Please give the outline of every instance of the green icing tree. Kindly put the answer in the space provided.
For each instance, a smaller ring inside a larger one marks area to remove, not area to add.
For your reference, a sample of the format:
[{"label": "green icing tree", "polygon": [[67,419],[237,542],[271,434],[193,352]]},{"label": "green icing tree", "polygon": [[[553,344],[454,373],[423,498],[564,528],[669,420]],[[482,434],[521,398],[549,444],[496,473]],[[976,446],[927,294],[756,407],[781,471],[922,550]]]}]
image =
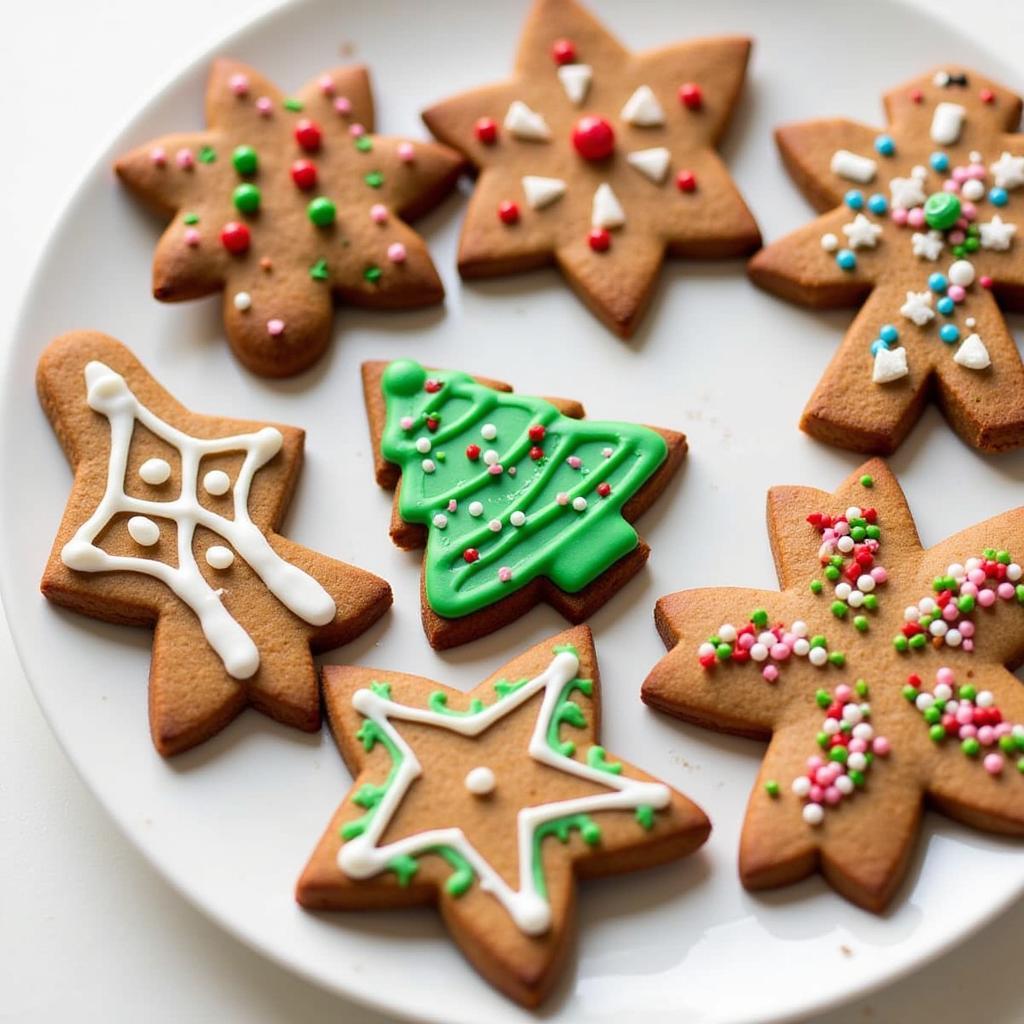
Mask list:
[{"label": "green icing tree", "polygon": [[455,619],[494,603],[542,575],[567,593],[578,592],[638,545],[638,536],[621,511],[667,457],[667,441],[654,430],[633,424],[580,420],[562,415],[554,405],[543,399],[496,391],[455,370],[429,373],[419,363],[404,360],[391,363],[383,373],[382,388],[386,403],[386,423],[382,439],[383,457],[402,468],[398,510],[403,520],[428,527],[424,585],[429,605],[439,615]]}]

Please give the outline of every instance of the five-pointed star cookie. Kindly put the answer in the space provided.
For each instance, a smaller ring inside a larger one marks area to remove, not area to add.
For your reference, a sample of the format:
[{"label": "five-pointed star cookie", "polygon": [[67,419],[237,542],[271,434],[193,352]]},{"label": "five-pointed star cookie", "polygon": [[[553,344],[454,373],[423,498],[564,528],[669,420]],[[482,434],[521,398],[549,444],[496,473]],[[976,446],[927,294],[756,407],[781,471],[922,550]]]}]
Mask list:
[{"label": "five-pointed star cookie", "polygon": [[743,82],[750,44],[744,37],[697,40],[634,55],[575,0],[536,0],[522,33],[512,79],[440,102],[424,112],[424,120],[436,137],[462,151],[480,172],[460,241],[459,268],[465,278],[493,276],[555,263],[595,314],[622,337],[632,334],[649,300],[663,257],[721,258],[748,254],[761,243],[757,226],[714,149],[724,131]]},{"label": "five-pointed star cookie", "polygon": [[328,71],[288,98],[255,70],[231,60],[218,60],[213,64],[206,97],[207,130],[167,136],[140,147],[117,161],[116,172],[132,190],[172,221],[158,244],[153,265],[153,295],[164,301],[186,300],[224,291],[224,325],[234,353],[251,371],[271,377],[298,373],[322,355],[331,336],[332,299],[367,308],[410,308],[442,302],[444,291],[423,240],[405,223],[434,207],[454,185],[463,160],[440,144],[373,135],[374,109],[367,70],[357,66]]},{"label": "five-pointed star cookie", "polygon": [[979,829],[1024,836],[1024,692],[1008,669],[1024,658],[1024,587],[1020,562],[1024,548],[1024,508],[1006,512],[925,549],[899,485],[882,461],[863,465],[832,494],[805,487],[775,487],[768,494],[768,526],[782,593],[724,587],[678,592],[658,601],[655,621],[670,651],[642,685],[646,703],[699,725],[771,741],[747,809],[739,856],[740,877],[751,890],[786,885],[818,869],[842,895],[877,912],[890,901],[907,869],[924,805]]},{"label": "five-pointed star cookie", "polygon": [[356,909],[407,906],[434,902],[467,958],[495,986],[524,1005],[535,1006],[551,988],[567,953],[574,906],[574,879],[622,872],[684,856],[703,844],[711,828],[703,812],[687,799],[599,746],[599,684],[596,657],[589,628],[575,627],[518,656],[467,695],[420,677],[359,667],[328,666],[324,670],[324,691],[331,727],[355,781],[298,882],[298,902],[311,909]]},{"label": "five-pointed star cookie", "polygon": [[1021,115],[1021,98],[973,71],[940,69],[889,92],[884,99],[890,127],[884,131],[841,118],[781,126],[775,133],[784,163],[805,195],[824,216],[763,249],[750,261],[750,275],[757,284],[791,301],[818,308],[860,306],[859,312],[803,413],[801,428],[823,441],[864,452],[887,454],[899,445],[932,397],[963,440],[984,451],[1001,451],[1024,444],[1024,366],[999,308],[1024,309],[1024,237],[1016,237],[1024,205],[1024,135],[1014,133]]},{"label": "five-pointed star cookie", "polygon": [[219,731],[248,704],[286,724],[312,732],[320,727],[319,694],[311,650],[325,650],[349,642],[375,622],[392,603],[389,585],[374,575],[305,548],[276,533],[297,482],[305,433],[295,428],[190,413],[155,382],[125,346],[96,332],[74,332],[52,342],[40,360],[37,377],[40,400],[75,471],[74,484],[40,586],[49,600],[100,620],[155,628],[149,686],[150,723],[154,744],[164,756],[184,751]]}]

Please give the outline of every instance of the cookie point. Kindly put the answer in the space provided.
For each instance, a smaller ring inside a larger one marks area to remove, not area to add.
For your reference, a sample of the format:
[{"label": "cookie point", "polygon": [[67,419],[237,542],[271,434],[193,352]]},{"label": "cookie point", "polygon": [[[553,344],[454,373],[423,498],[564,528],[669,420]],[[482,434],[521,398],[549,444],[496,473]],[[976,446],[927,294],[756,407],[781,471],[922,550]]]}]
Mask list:
[{"label": "cookie point", "polygon": [[427,376],[426,371],[421,364],[412,360],[396,360],[388,365],[384,372],[382,379],[382,384],[385,390],[399,395],[410,396],[414,394],[423,387]]}]

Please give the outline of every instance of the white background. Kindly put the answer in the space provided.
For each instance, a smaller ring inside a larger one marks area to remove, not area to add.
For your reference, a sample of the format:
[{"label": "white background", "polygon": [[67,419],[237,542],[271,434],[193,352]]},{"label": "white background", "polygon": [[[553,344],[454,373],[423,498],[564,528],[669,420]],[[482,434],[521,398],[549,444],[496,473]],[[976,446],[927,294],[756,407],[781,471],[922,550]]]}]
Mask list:
[{"label": "white background", "polygon": [[[0,1019],[22,1022],[146,1020],[150,1022],[243,1020],[255,1024],[328,1020],[380,1024],[384,1019],[317,990],[249,952],[184,903],[124,841],[73,772],[48,731],[16,661],[4,624],[0,628]],[[4,144],[0,151],[0,295],[0,344],[18,344],[11,332],[17,305],[44,241],[70,192],[102,146],[137,106],[197,52],[272,4],[255,0],[177,0],[173,7],[128,0],[100,0],[87,4],[64,2],[17,4],[17,14],[8,13],[0,46],[0,93],[4,98]],[[853,1024],[864,1021],[921,1024],[964,1017],[985,1024],[1009,1024],[1022,1019],[1017,975],[994,967],[1011,959],[1024,923],[1024,906],[1018,906],[955,952],[901,983],[818,1020],[818,1024]],[[1014,62],[1024,27],[1024,9],[1008,0],[987,0],[970,5],[970,24],[951,28],[981,37],[991,32],[990,48]],[[953,0],[913,0],[956,18],[965,6]]]}]

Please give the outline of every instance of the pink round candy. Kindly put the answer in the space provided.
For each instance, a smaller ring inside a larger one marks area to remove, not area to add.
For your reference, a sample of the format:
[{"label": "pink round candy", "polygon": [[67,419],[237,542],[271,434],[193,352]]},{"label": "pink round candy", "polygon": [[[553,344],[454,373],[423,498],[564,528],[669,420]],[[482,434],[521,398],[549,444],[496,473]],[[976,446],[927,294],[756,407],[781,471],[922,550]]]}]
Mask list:
[{"label": "pink round candy", "polygon": [[990,753],[984,758],[983,763],[985,770],[992,775],[997,775],[1003,770],[1004,760],[1000,754],[994,753]]},{"label": "pink round candy", "polygon": [[162,147],[156,147],[150,151],[150,159],[154,166],[161,167],[166,166],[166,150]]},{"label": "pink round candy", "polygon": [[964,242],[966,236],[965,235],[963,229],[958,228],[950,232],[948,238],[949,243],[953,245],[958,245]]},{"label": "pink round candy", "polygon": [[878,736],[873,740],[872,747],[873,752],[877,755],[883,757],[887,756],[891,750],[891,745],[887,738],[882,736]]},{"label": "pink round candy", "polygon": [[952,172],[952,179],[956,184],[961,184],[969,178],[969,171],[967,167],[963,166],[956,166]]},{"label": "pink round candy", "polygon": [[997,738],[1001,738],[1003,736],[1012,734],[1013,728],[1012,724],[1006,721],[1002,721],[994,726],[993,728]]},{"label": "pink round candy", "polygon": [[[972,638],[976,629],[972,621],[964,619],[958,626],[962,636],[966,639]],[[972,648],[968,648],[965,644],[965,649],[969,650]]]},{"label": "pink round candy", "polygon": [[400,425],[403,430],[408,430],[412,428],[414,424],[413,418],[409,416],[403,416],[400,421]]},{"label": "pink round candy", "polygon": [[981,180],[985,178],[987,172],[985,166],[977,163],[974,163],[968,166],[967,171],[969,177]]},{"label": "pink round candy", "polygon": [[980,568],[974,568],[968,574],[968,580],[973,583],[979,586],[985,582],[986,574],[984,570]]},{"label": "pink round candy", "polygon": [[498,571],[498,577],[501,582],[509,582],[512,578],[512,570],[508,567],[501,567]]},{"label": "pink round candy", "polygon": [[972,707],[969,703],[965,702],[957,708],[955,717],[958,724],[963,725],[971,724],[973,717]]},{"label": "pink round candy", "polygon": [[949,285],[947,293],[949,296],[955,303],[962,303],[966,297],[966,292],[965,288],[959,285]]},{"label": "pink round candy", "polygon": [[997,590],[998,596],[1002,599],[1007,600],[1015,596],[1015,588],[1013,584],[1005,581],[999,584]]},{"label": "pink round candy", "polygon": [[566,461],[569,466],[574,469],[579,469],[582,465],[582,460],[577,456],[573,455],[568,457]]},{"label": "pink round candy", "polygon": [[363,136],[366,132],[365,126],[357,122],[349,125],[349,135],[356,138]]},{"label": "pink round candy", "polygon": [[333,95],[335,88],[334,82],[330,75],[324,74],[326,75],[321,76],[318,83],[321,91],[325,96],[329,96]]},{"label": "pink round candy", "polygon": [[907,220],[908,225],[915,228],[922,227],[925,223],[925,215],[922,207],[916,207],[908,211]]},{"label": "pink round candy", "polygon": [[274,318],[269,320],[268,321],[266,327],[268,334],[273,337],[281,336],[285,329],[285,323],[282,319]]},{"label": "pink round candy", "polygon": [[808,800],[813,803],[821,803],[824,796],[824,790],[822,786],[813,784],[808,795]]},{"label": "pink round candy", "polygon": [[388,218],[388,210],[386,206],[378,203],[373,205],[370,209],[370,216],[373,221],[378,224],[383,224],[387,222]]},{"label": "pink round candy", "polygon": [[341,96],[334,99],[334,108],[337,113],[342,116],[346,116],[351,113],[351,102],[347,97]]},{"label": "pink round candy", "polygon": [[854,738],[849,741],[848,748],[849,752],[854,753],[863,753],[867,751],[867,743],[865,740],[858,738]]},{"label": "pink round candy", "polygon": [[955,621],[959,614],[957,606],[953,602],[949,602],[942,610],[942,618],[948,622]]},{"label": "pink round candy", "polygon": [[966,723],[961,726],[958,734],[961,739],[973,738],[977,736],[977,727],[970,723]]},{"label": "pink round candy", "polygon": [[985,589],[980,591],[977,597],[977,603],[985,608],[991,607],[996,602],[996,592],[990,589]]},{"label": "pink round candy", "polygon": [[853,694],[852,688],[848,685],[844,684],[840,684],[835,689],[834,694],[836,699],[842,703],[848,702],[851,698]]},{"label": "pink round candy", "polygon": [[262,116],[267,117],[272,113],[273,107],[272,100],[268,97],[260,97],[255,104],[258,111]]},{"label": "pink round candy", "polygon": [[779,669],[774,665],[766,665],[762,671],[763,678],[769,683],[773,683],[777,681],[779,677]]},{"label": "pink round candy", "polygon": [[814,783],[820,786],[824,787],[830,784],[832,780],[830,765],[826,765],[817,769],[814,776]]},{"label": "pink round candy", "polygon": [[246,96],[249,90],[249,79],[245,74],[237,73],[231,76],[229,80],[229,87],[236,96]]},{"label": "pink round candy", "polygon": [[415,151],[413,145],[408,142],[403,142],[398,145],[396,152],[397,152],[398,158],[404,162],[410,162],[414,159]]},{"label": "pink round candy", "polygon": [[826,804],[834,806],[840,802],[842,798],[842,795],[839,789],[830,785],[825,789],[824,796],[824,800]]},{"label": "pink round candy", "polygon": [[994,743],[996,738],[992,727],[987,725],[978,727],[977,737],[980,743],[985,746],[990,746]]},{"label": "pink round candy", "polygon": [[488,471],[489,475],[496,476],[501,475],[504,471],[502,466],[499,464],[494,464],[488,467]]},{"label": "pink round candy", "polygon": [[[964,639],[961,646],[963,651],[969,653],[973,651],[974,647],[973,640],[969,639]],[[963,632],[961,629],[961,633]]]},{"label": "pink round candy", "polygon": [[777,661],[783,661],[787,659],[791,653],[789,647],[780,642],[773,645],[770,649],[770,654],[773,659]]},{"label": "pink round candy", "polygon": [[199,230],[193,227],[187,227],[184,232],[183,238],[186,245],[190,247],[195,247],[199,245],[200,241],[200,234]]},{"label": "pink round candy", "polygon": [[959,188],[958,182],[952,179],[948,179],[943,182],[943,190],[950,193],[956,193]]},{"label": "pink round candy", "polygon": [[404,262],[407,256],[406,247],[399,241],[388,246],[387,253],[387,257],[390,262],[398,264]]},{"label": "pink round candy", "polygon": [[177,151],[175,158],[177,166],[182,169],[191,169],[194,165],[195,161],[194,156],[191,150],[187,148],[182,148]]},{"label": "pink round candy", "polygon": [[877,585],[886,583],[888,577],[886,568],[880,566],[871,568],[870,575]]},{"label": "pink round candy", "polygon": [[955,681],[955,673],[950,667],[940,667],[936,673],[936,682],[939,684],[948,685],[952,686]]},{"label": "pink round candy", "polygon": [[809,772],[812,772],[823,765],[824,763],[823,759],[817,755],[812,755],[807,760],[806,765]]},{"label": "pink round candy", "polygon": [[972,203],[964,200],[961,207],[962,220],[965,220],[968,224],[976,219],[977,215],[977,211],[976,206]]},{"label": "pink round candy", "polygon": [[908,216],[907,210],[900,208],[894,208],[891,213],[891,220],[899,226],[904,226],[907,224]]},{"label": "pink round candy", "polygon": [[967,595],[976,597],[978,593],[978,585],[969,581],[965,581],[960,588],[961,595]]},{"label": "pink round candy", "polygon": [[738,637],[737,644],[741,650],[748,650],[753,646],[756,641],[754,636],[749,633],[744,633]]}]

